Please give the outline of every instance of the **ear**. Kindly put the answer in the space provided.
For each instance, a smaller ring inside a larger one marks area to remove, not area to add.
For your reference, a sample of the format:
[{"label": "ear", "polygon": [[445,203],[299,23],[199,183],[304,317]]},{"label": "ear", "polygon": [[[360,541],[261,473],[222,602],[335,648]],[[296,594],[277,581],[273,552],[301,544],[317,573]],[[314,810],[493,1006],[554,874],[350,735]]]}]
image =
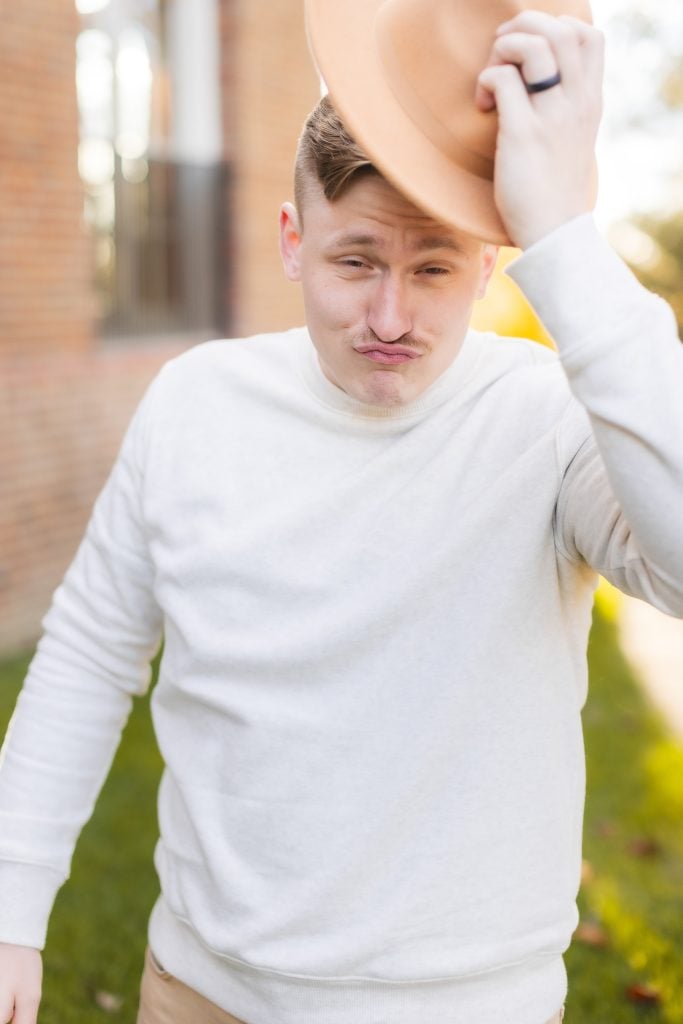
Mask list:
[{"label": "ear", "polygon": [[477,298],[482,299],[486,292],[488,284],[494,270],[497,259],[499,248],[491,244],[485,244],[482,249],[480,274]]},{"label": "ear", "polygon": [[302,233],[300,217],[294,205],[287,201],[281,207],[279,217],[279,240],[280,252],[286,276],[291,281],[300,281],[301,277],[300,270],[300,249]]}]

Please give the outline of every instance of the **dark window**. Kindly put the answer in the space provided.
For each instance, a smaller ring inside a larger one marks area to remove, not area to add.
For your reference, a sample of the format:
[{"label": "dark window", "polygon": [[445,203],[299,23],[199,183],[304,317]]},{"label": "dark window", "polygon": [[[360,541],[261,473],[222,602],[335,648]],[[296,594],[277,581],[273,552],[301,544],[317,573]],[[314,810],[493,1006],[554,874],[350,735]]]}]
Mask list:
[{"label": "dark window", "polygon": [[80,134],[79,169],[86,193],[84,214],[93,237],[94,273],[101,333],[108,336],[133,336],[181,331],[222,332],[229,322],[225,267],[228,183],[225,163],[189,163],[170,158],[169,139],[173,113],[169,70],[165,49],[165,6],[158,0],[76,0],[82,21],[76,52]]}]

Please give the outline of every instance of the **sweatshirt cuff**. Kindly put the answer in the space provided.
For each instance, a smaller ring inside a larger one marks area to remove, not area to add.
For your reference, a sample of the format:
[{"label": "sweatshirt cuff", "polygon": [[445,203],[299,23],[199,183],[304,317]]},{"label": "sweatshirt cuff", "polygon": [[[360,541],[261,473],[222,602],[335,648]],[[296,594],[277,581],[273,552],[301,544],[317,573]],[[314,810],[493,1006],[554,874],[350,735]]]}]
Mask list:
[{"label": "sweatshirt cuff", "polygon": [[0,942],[32,947],[42,950],[45,945],[49,918],[58,890],[63,882],[61,874],[46,867],[2,861],[0,865]]},{"label": "sweatshirt cuff", "polygon": [[586,213],[566,222],[532,245],[519,257],[509,264],[505,272],[516,282],[555,341],[564,365],[568,370],[582,362],[581,351],[588,343],[593,353],[606,345],[610,347],[620,335],[620,328],[643,304],[644,299],[662,301],[645,290],[631,271],[598,231],[591,213]]}]

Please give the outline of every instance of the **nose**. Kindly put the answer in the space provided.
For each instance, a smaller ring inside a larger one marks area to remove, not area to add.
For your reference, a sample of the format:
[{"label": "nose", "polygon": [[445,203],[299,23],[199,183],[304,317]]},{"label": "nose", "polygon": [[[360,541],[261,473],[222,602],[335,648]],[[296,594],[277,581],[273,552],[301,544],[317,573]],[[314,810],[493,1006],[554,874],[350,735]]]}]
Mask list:
[{"label": "nose", "polygon": [[380,341],[387,343],[398,340],[411,331],[412,322],[403,285],[395,278],[388,274],[381,276],[373,293],[367,319],[368,326]]}]

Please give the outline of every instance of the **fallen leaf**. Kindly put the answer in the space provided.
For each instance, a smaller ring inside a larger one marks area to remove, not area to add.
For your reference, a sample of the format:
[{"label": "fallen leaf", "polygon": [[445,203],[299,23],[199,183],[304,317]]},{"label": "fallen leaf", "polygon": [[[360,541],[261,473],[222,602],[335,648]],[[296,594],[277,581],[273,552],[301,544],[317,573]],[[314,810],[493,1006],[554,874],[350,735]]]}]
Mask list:
[{"label": "fallen leaf", "polygon": [[591,863],[585,859],[582,860],[581,875],[581,883],[584,884],[591,882],[595,876],[595,871]]},{"label": "fallen leaf", "polygon": [[634,856],[641,857],[650,857],[659,856],[662,851],[660,844],[655,840],[648,837],[637,837],[629,842],[627,848],[630,853]]},{"label": "fallen leaf", "polygon": [[626,993],[629,1000],[639,1003],[658,1003],[661,999],[661,995],[659,990],[653,986],[643,983],[633,983],[626,988]]},{"label": "fallen leaf", "polygon": [[598,947],[606,947],[609,943],[609,938],[607,934],[601,926],[594,922],[587,921],[580,924],[573,935],[575,939],[587,945]]},{"label": "fallen leaf", "polygon": [[123,997],[104,991],[100,990],[95,993],[94,999],[98,1006],[106,1012],[111,1013],[117,1013],[123,1005],[124,1000]]},{"label": "fallen leaf", "polygon": [[596,823],[595,830],[597,834],[603,837],[609,838],[613,836],[617,833],[617,826],[610,820],[606,819],[602,819]]}]

